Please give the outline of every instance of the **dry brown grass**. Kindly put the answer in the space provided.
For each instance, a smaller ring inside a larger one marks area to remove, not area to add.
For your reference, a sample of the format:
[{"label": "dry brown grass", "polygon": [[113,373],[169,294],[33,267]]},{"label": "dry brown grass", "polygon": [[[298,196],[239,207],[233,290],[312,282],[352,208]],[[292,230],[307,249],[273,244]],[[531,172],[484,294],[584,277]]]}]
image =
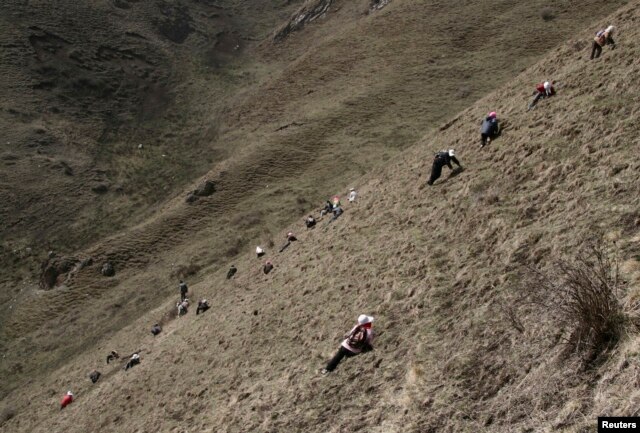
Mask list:
[{"label": "dry brown grass", "polygon": [[612,257],[601,239],[595,243],[587,241],[583,244],[592,244],[578,252],[574,258],[556,260],[549,271],[528,267],[528,282],[522,289],[531,295],[533,300],[554,318],[558,329],[564,329],[568,333],[564,336],[569,352],[583,353],[587,361],[593,361],[604,351],[610,349],[618,342],[626,319],[619,301],[622,287],[617,259]]}]

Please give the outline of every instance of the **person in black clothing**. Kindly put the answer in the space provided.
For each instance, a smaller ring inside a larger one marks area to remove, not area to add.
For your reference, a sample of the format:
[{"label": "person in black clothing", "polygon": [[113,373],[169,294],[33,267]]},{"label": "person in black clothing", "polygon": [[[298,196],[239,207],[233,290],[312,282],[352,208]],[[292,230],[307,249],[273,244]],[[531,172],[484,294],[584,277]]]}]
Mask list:
[{"label": "person in black clothing", "polygon": [[99,371],[95,370],[93,370],[89,375],[90,380],[95,384],[99,379],[101,375],[101,374]]},{"label": "person in black clothing", "polygon": [[447,151],[438,152],[435,156],[432,167],[431,175],[427,185],[432,185],[441,175],[442,169],[445,165],[452,169],[451,161],[458,165],[458,167],[463,168],[455,156],[454,148]]},{"label": "person in black clothing", "polygon": [[135,354],[132,354],[129,360],[125,366],[124,369],[125,371],[131,368],[136,365],[140,364],[141,361],[138,353],[133,353]]},{"label": "person in black clothing", "polygon": [[311,214],[305,221],[305,224],[307,228],[311,228],[315,226],[316,225],[316,221]]},{"label": "person in black clothing", "polygon": [[297,241],[297,239],[292,232],[288,232],[290,233],[287,233],[287,242],[283,245],[279,251],[281,253],[287,248],[289,247],[292,242]]},{"label": "person in black clothing", "polygon": [[106,360],[107,364],[116,359],[119,359],[119,355],[116,351],[112,351],[107,355]]},{"label": "person in black clothing", "polygon": [[187,296],[188,291],[188,287],[186,283],[185,284],[183,280],[180,280],[179,285],[179,287],[181,295],[181,301],[183,301]]},{"label": "person in black clothing", "polygon": [[236,265],[232,265],[228,271],[226,278],[229,279],[230,279],[236,274],[237,270],[238,269],[234,266]]},{"label": "person in black clothing", "polygon": [[499,127],[496,112],[490,112],[486,118],[482,121],[481,126],[481,147],[483,147],[491,142],[491,140],[497,136],[499,132]]},{"label": "person in black clothing", "polygon": [[203,299],[198,302],[196,313],[197,316],[200,312],[204,312],[203,313],[210,308],[210,307],[207,300],[205,299]]},{"label": "person in black clothing", "polygon": [[271,272],[271,271],[274,267],[270,261],[268,261],[264,264],[263,269],[264,274],[267,274]]},{"label": "person in black clothing", "polygon": [[151,333],[155,336],[157,336],[160,332],[161,334],[162,328],[158,325],[160,324],[154,324],[154,325],[151,330]]},{"label": "person in black clothing", "polygon": [[333,207],[332,203],[328,200],[327,200],[324,206],[321,210],[320,213],[320,217],[321,217],[332,212]]}]

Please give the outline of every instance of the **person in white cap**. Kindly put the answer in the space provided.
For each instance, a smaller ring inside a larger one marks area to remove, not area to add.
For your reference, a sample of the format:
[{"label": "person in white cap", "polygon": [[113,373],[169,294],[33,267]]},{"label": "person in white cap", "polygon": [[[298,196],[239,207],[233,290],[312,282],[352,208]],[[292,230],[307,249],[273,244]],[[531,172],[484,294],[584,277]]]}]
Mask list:
[{"label": "person in white cap", "polygon": [[73,402],[74,396],[72,392],[70,391],[68,391],[62,399],[61,401],[61,405],[60,410],[64,409],[67,406]]},{"label": "person in white cap", "polygon": [[338,351],[328,363],[326,367],[320,371],[324,375],[335,370],[338,364],[346,357],[348,358],[373,350],[372,344],[374,337],[374,333],[372,326],[374,317],[362,314],[358,318],[358,324],[347,334]]},{"label": "person in white cap", "polygon": [[265,251],[259,246],[257,246],[256,249],[256,254],[258,258],[259,258],[265,255]]},{"label": "person in white cap", "polygon": [[210,308],[210,304],[209,306],[207,299],[203,299],[198,302],[197,310],[196,311],[196,315],[200,314],[200,312],[204,313],[205,312]]},{"label": "person in white cap", "polygon": [[348,201],[351,203],[355,202],[357,195],[357,191],[356,193],[355,188],[350,188],[350,191],[348,197]]},{"label": "person in white cap", "polygon": [[605,45],[611,45],[613,50],[615,47],[615,42],[612,37],[615,29],[614,25],[610,25],[605,29],[597,32],[593,43],[591,55],[590,59],[598,58],[601,55],[602,49]]},{"label": "person in white cap", "polygon": [[138,353],[136,352],[137,353],[133,353],[124,368],[126,370],[125,371],[131,368],[136,365],[140,364],[140,357]]},{"label": "person in white cap", "polygon": [[555,95],[555,89],[553,86],[554,82],[546,81],[538,84],[534,93],[535,96],[533,100],[529,105],[527,111],[532,109],[537,103],[541,99],[550,97]]},{"label": "person in white cap", "polygon": [[281,253],[287,248],[291,245],[292,242],[297,241],[297,239],[293,233],[292,232],[288,232],[287,235],[287,242],[283,245],[279,251]]},{"label": "person in white cap", "polygon": [[444,150],[435,154],[434,160],[432,165],[432,169],[430,178],[427,185],[433,185],[434,182],[440,177],[442,172],[442,168],[446,165],[452,170],[453,170],[451,163],[452,162],[456,163],[461,170],[462,168],[461,164],[455,156],[455,152],[454,149]]}]

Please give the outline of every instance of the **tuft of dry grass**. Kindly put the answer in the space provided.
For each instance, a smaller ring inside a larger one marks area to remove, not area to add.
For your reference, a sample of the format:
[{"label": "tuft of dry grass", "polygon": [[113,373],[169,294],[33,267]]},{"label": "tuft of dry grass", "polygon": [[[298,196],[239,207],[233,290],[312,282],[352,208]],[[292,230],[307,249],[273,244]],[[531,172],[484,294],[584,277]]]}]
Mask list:
[{"label": "tuft of dry grass", "polygon": [[529,268],[529,278],[526,282],[525,291],[533,294],[534,301],[550,312],[557,322],[559,328],[568,330],[566,342],[570,351],[584,353],[587,361],[592,361],[605,350],[616,344],[621,334],[624,316],[618,297],[621,282],[619,276],[617,259],[610,257],[602,240],[591,243],[572,260],[558,259],[548,271],[533,268]]},{"label": "tuft of dry grass", "polygon": [[545,21],[551,21],[555,19],[556,15],[554,10],[550,8],[545,8],[541,10],[540,14],[541,18]]}]

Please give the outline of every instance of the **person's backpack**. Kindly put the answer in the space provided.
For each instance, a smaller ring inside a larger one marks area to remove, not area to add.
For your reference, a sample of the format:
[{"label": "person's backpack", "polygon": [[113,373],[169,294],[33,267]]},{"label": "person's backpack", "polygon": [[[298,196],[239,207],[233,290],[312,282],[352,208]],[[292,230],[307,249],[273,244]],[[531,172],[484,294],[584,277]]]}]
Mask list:
[{"label": "person's backpack", "polygon": [[367,341],[367,334],[368,332],[366,328],[362,326],[358,326],[350,334],[347,339],[350,346],[359,350],[365,350],[370,347]]}]

